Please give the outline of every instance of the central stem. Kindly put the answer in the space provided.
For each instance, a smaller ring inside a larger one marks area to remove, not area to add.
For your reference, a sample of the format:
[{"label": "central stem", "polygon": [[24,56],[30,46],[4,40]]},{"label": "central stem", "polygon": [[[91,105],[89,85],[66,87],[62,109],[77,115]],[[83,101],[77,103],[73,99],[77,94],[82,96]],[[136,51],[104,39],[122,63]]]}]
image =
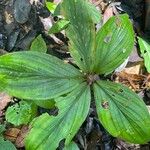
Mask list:
[{"label": "central stem", "polygon": [[96,74],[88,74],[86,75],[87,83],[90,85],[92,85],[95,81],[100,80],[100,77]]}]

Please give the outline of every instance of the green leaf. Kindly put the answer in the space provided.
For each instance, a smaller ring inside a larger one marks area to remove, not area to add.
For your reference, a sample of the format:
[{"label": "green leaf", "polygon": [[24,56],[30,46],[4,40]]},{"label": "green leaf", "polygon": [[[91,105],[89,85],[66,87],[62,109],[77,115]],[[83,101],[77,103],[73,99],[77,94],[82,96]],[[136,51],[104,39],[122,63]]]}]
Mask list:
[{"label": "green leaf", "polygon": [[140,50],[144,59],[145,66],[148,72],[150,73],[150,44],[146,41],[143,39],[139,37],[138,36],[138,41],[140,48]]},{"label": "green leaf", "polygon": [[46,54],[37,52],[33,52],[29,51],[27,52],[16,52],[4,55],[0,57],[0,80],[1,88],[9,94],[22,99],[37,100],[45,100],[52,99],[59,96],[67,93],[71,91],[75,88],[81,83],[83,79],[81,79],[82,74],[74,67],[69,64],[64,63],[63,61],[53,56]]},{"label": "green leaf", "polygon": [[69,22],[69,21],[63,19],[58,21],[50,28],[50,29],[48,33],[51,34],[57,33],[63,30],[68,26]]},{"label": "green leaf", "polygon": [[5,126],[4,125],[0,125],[0,138],[2,134],[5,130]]},{"label": "green leaf", "polygon": [[101,80],[94,84],[94,91],[96,103],[97,112],[99,117],[99,119],[103,126],[107,129],[109,133],[116,137],[120,138],[132,143],[136,143],[143,144],[149,141],[150,141],[150,115],[143,101],[136,94],[126,87],[120,84],[115,83],[108,81],[103,81]]},{"label": "green leaf", "polygon": [[52,98],[51,100],[41,100],[43,101],[37,100],[33,101],[35,104],[43,108],[49,109],[54,107],[55,106],[55,102]]},{"label": "green leaf", "polygon": [[[46,53],[47,51],[47,47],[45,42],[41,35],[39,35],[33,42],[31,46],[31,49],[29,50],[34,51]],[[54,107],[55,105],[55,101],[53,100],[44,100],[42,101],[38,100],[34,101],[33,99],[33,103],[43,108],[49,109]]]},{"label": "green leaf", "polygon": [[93,4],[89,3],[88,2],[88,6],[87,4],[89,14],[91,14],[91,17],[94,23],[99,23],[101,19],[101,14],[100,10],[97,10],[95,6]]},{"label": "green leaf", "polygon": [[10,141],[6,140],[6,141],[2,138],[0,136],[0,150],[17,150],[15,147]]},{"label": "green leaf", "polygon": [[71,142],[69,145],[64,148],[64,150],[79,150],[79,149],[76,143],[75,142]]},{"label": "green leaf", "polygon": [[90,7],[88,2],[84,0],[63,0],[62,7],[62,11],[65,18],[66,19],[70,22],[67,29],[66,28],[67,37],[68,37],[70,41],[69,45],[69,49],[72,57],[73,57],[76,62],[77,65],[84,71],[90,71],[90,67],[92,63],[91,60],[91,55],[95,48],[95,26],[93,21],[93,17],[91,17],[91,10],[89,10],[89,6]]},{"label": "green leaf", "polygon": [[24,101],[21,101],[21,102],[15,104],[15,105],[8,107],[7,111],[6,112],[6,116],[5,116],[7,121],[11,123],[16,126],[22,125],[23,124],[27,124],[35,117],[37,112],[37,108],[35,104]]},{"label": "green leaf", "polygon": [[32,51],[44,52],[45,54],[47,51],[47,47],[45,42],[41,35],[40,35],[36,37],[32,43],[30,49]]},{"label": "green leaf", "polygon": [[49,116],[48,114],[44,114],[36,119],[35,119],[31,125],[32,127],[26,139],[26,150],[43,150],[48,148],[51,150],[56,150],[61,140],[66,139],[65,141],[65,145],[68,145],[86,118],[88,114],[90,106],[90,87],[87,86],[86,83],[82,83],[75,89],[70,93],[67,96],[63,97],[56,98],[56,106],[58,107],[59,111],[57,116]]},{"label": "green leaf", "polygon": [[53,18],[55,16],[61,16],[61,3],[59,3],[56,7],[54,13],[52,14]]},{"label": "green leaf", "polygon": [[125,14],[126,15],[121,15],[115,16],[110,18],[98,32],[96,36],[96,48],[94,54],[93,52],[94,57],[92,58],[96,61],[92,64],[94,65],[93,70],[94,72],[102,74],[109,73],[111,72],[124,62],[131,52],[134,44],[134,34],[132,25],[127,15]]},{"label": "green leaf", "polygon": [[52,13],[54,13],[55,10],[57,6],[55,3],[51,2],[46,2],[46,6],[48,10]]}]

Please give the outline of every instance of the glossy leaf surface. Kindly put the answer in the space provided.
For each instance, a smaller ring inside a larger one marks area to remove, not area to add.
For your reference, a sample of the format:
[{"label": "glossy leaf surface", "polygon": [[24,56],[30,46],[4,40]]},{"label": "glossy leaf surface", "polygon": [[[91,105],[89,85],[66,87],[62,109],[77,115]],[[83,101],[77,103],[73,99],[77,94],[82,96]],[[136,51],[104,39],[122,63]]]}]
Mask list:
[{"label": "glossy leaf surface", "polygon": [[47,2],[47,0],[46,1],[46,6],[48,10],[52,13],[54,13],[55,10],[57,6],[54,2]]},{"label": "glossy leaf surface", "polygon": [[96,36],[96,46],[95,50],[93,54],[96,57],[93,57],[95,62],[93,63],[94,67],[93,67],[94,72],[102,74],[109,73],[111,72],[124,62],[127,57],[128,57],[132,50],[134,42],[134,34],[132,25],[127,15],[119,15],[111,18],[104,25],[98,32]]},{"label": "glossy leaf surface", "polygon": [[140,49],[142,56],[144,59],[144,63],[146,68],[149,73],[150,73],[150,44],[146,41],[143,39],[139,37],[138,36],[138,40],[140,48]]},{"label": "glossy leaf surface", "polygon": [[95,26],[93,22],[93,19],[91,14],[91,10],[89,10],[89,6],[90,7],[88,2],[84,0],[64,0],[62,4],[62,7],[64,18],[71,22],[66,30],[67,35],[70,41],[69,48],[70,52],[76,63],[83,71],[89,71],[92,57],[91,59],[91,54],[95,47]]},{"label": "glossy leaf surface", "polygon": [[107,81],[103,81],[101,80],[94,84],[94,90],[96,103],[97,111],[99,118],[100,121],[107,131],[115,137],[117,137],[125,140],[132,143],[140,143],[142,144],[148,142],[150,139],[150,115],[143,101],[133,92],[126,87],[120,84],[115,83]]},{"label": "glossy leaf surface", "polygon": [[31,130],[28,135],[26,141],[26,149],[29,150],[40,150],[47,149],[47,147],[51,150],[56,150],[61,140],[66,139],[65,144],[66,145],[68,145],[84,121],[89,111],[90,105],[90,89],[91,88],[87,87],[86,83],[83,83],[80,85],[70,93],[67,96],[56,98],[56,106],[58,107],[59,111],[57,116],[49,116],[48,114],[44,114],[33,121]]},{"label": "glossy leaf surface", "polygon": [[7,54],[0,57],[0,80],[1,88],[5,91],[11,95],[18,97],[22,99],[38,100],[42,100],[45,99],[45,100],[54,98],[69,92],[73,90],[78,85],[82,82],[81,75],[81,74],[77,69],[70,65],[65,63],[61,60],[53,56],[37,52],[14,52],[16,53]]}]

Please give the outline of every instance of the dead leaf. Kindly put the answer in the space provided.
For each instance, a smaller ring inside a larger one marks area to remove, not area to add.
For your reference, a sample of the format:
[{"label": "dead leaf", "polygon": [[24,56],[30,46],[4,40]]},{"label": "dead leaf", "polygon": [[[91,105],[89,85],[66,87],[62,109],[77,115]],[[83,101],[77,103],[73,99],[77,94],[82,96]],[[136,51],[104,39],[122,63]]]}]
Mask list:
[{"label": "dead leaf", "polygon": [[109,19],[110,18],[113,16],[113,7],[110,7],[108,6],[105,11],[103,15],[103,24],[107,22]]},{"label": "dead leaf", "polygon": [[6,130],[4,134],[4,136],[6,139],[12,141],[10,142],[15,142],[18,135],[20,131],[20,129],[16,128],[10,128]]},{"label": "dead leaf", "polygon": [[49,29],[52,27],[53,23],[54,22],[52,17],[51,16],[47,18],[45,18],[39,17],[41,22],[42,22],[43,25],[46,33],[48,33]]},{"label": "dead leaf", "polygon": [[119,82],[127,86],[133,90],[135,91],[139,91],[143,90],[143,86],[145,79],[146,81],[146,77],[145,75],[131,74],[127,73],[123,71],[115,74],[117,75],[117,76],[115,80],[117,82]]},{"label": "dead leaf", "polygon": [[127,66],[123,71],[129,74],[137,74],[137,75],[142,73],[142,70],[144,65],[143,61],[139,61],[141,62],[136,62],[128,64]]},{"label": "dead leaf", "polygon": [[11,98],[8,94],[4,93],[0,93],[0,111],[2,111],[8,104],[11,100]]},{"label": "dead leaf", "polygon": [[58,4],[62,2],[62,0],[54,0],[53,2],[56,4]]},{"label": "dead leaf", "polygon": [[21,130],[15,142],[16,147],[19,148],[24,147],[25,144],[24,143],[25,136],[26,136],[29,130],[29,127],[26,125],[24,125],[21,129]]},{"label": "dead leaf", "polygon": [[133,150],[139,150],[140,149],[140,145],[138,144],[134,144],[126,142],[120,139],[116,139],[116,144],[117,150],[130,150],[128,149]]}]

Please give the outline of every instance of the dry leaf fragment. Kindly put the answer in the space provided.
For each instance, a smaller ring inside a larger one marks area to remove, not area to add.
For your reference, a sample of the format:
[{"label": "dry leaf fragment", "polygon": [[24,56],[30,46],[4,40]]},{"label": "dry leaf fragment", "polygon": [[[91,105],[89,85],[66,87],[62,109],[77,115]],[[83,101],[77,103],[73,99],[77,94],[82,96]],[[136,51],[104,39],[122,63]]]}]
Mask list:
[{"label": "dry leaf fragment", "polygon": [[25,136],[26,136],[29,130],[29,127],[26,125],[24,125],[21,129],[21,130],[17,138],[16,137],[16,141],[15,144],[17,148],[25,147],[23,146],[25,145],[24,142]]},{"label": "dry leaf fragment", "polygon": [[2,111],[8,104],[11,100],[11,98],[8,94],[4,93],[0,93],[0,111]]},{"label": "dry leaf fragment", "polygon": [[110,7],[108,6],[105,11],[103,15],[103,23],[106,23],[109,19],[110,18],[113,16],[113,7]]},{"label": "dry leaf fragment", "polygon": [[136,75],[141,74],[143,66],[144,65],[142,61],[140,62],[135,62],[130,65],[131,66],[128,65],[123,71],[129,74],[138,74]]},{"label": "dry leaf fragment", "polygon": [[10,142],[15,142],[18,135],[20,131],[20,129],[16,128],[10,128],[6,130],[4,136],[6,139],[12,141]]},{"label": "dry leaf fragment", "polygon": [[116,81],[117,81],[128,86],[129,87],[130,87],[135,91],[140,91],[144,88],[142,88],[144,82],[146,78],[146,76],[145,75],[131,74],[127,73],[123,71],[121,72],[116,74],[117,76]]}]

